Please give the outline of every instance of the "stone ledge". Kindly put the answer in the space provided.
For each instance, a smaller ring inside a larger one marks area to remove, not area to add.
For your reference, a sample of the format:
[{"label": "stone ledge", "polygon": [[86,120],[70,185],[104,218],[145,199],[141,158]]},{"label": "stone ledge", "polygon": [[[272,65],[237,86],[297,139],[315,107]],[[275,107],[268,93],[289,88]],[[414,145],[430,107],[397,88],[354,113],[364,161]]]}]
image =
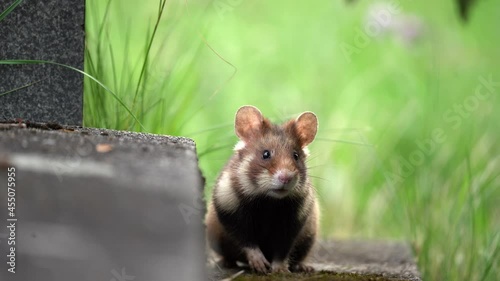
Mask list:
[{"label": "stone ledge", "polygon": [[243,269],[245,273],[233,279],[236,280],[328,280],[351,281],[361,280],[380,281],[422,281],[419,273],[409,245],[403,242],[391,241],[336,240],[333,241],[321,241],[317,243],[310,258],[310,263],[318,272],[311,274],[280,274],[258,275],[250,273],[248,268],[236,269],[226,269],[220,268],[212,264],[209,266],[210,280],[222,280],[225,278],[229,279]]},{"label": "stone ledge", "polygon": [[[16,241],[16,274],[8,273],[5,266],[0,272],[0,280],[120,280],[120,276],[133,276],[135,280],[201,280],[205,277],[204,245],[202,220],[203,206],[202,197],[203,179],[198,168],[194,141],[184,138],[98,129],[44,125],[46,129],[20,128],[24,125],[32,128],[34,124],[2,124],[0,132],[0,182],[2,193],[6,191],[7,167],[14,166],[16,170]],[[0,231],[0,263],[6,265],[7,245],[4,239],[6,232],[4,226]],[[180,203],[195,210],[187,220],[180,208]],[[0,210],[7,210],[7,199],[0,201]],[[0,220],[6,222],[6,215],[1,215]]]}]

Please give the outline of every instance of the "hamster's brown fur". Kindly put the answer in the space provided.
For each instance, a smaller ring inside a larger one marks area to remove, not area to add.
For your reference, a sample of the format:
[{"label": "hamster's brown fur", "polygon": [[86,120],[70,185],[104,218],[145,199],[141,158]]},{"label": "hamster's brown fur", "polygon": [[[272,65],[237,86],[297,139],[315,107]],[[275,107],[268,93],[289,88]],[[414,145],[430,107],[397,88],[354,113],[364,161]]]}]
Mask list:
[{"label": "hamster's brown fur", "polygon": [[216,182],[206,216],[207,238],[208,243],[215,252],[220,255],[225,266],[236,266],[236,261],[246,262],[254,270],[261,273],[269,272],[314,271],[304,261],[314,243],[318,230],[319,212],[315,191],[309,179],[305,162],[307,155],[307,145],[313,141],[317,131],[317,117],[311,112],[304,112],[297,119],[289,121],[281,125],[272,124],[268,119],[264,118],[259,110],[252,106],[244,106],[238,110],[235,120],[235,131],[240,140],[235,148],[235,152],[222,171]]}]

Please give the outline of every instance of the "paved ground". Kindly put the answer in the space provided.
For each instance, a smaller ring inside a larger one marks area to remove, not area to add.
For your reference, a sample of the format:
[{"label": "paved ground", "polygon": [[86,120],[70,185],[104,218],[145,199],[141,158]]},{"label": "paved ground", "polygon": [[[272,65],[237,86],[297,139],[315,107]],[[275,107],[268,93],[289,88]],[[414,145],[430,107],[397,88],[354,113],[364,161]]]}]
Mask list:
[{"label": "paved ground", "polygon": [[346,241],[340,241],[320,242],[313,258],[315,265],[318,270],[332,272],[351,273],[368,276],[372,275],[386,278],[389,280],[421,280],[410,246],[406,242],[388,241],[356,241],[348,240]]},{"label": "paved ground", "polygon": [[[311,256],[310,262],[318,272],[313,274],[297,274],[260,276],[253,274],[249,274],[249,269],[243,268],[245,274],[239,276],[234,280],[326,280],[353,281],[357,280],[384,281],[422,281],[409,246],[405,242],[388,241],[336,240],[334,241],[322,241],[318,242]],[[220,280],[234,275],[241,271],[241,269],[232,270],[222,269],[212,264],[209,267],[210,276],[211,280]]]}]

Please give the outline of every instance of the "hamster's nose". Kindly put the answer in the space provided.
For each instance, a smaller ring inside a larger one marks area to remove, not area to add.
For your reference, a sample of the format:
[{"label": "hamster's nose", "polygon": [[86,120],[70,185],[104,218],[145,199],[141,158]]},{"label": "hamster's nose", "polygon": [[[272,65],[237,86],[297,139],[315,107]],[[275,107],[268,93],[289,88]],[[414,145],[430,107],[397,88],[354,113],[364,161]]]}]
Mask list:
[{"label": "hamster's nose", "polygon": [[287,175],[289,174],[282,173],[278,175],[278,179],[282,184],[286,184],[290,182],[292,178],[292,176]]}]

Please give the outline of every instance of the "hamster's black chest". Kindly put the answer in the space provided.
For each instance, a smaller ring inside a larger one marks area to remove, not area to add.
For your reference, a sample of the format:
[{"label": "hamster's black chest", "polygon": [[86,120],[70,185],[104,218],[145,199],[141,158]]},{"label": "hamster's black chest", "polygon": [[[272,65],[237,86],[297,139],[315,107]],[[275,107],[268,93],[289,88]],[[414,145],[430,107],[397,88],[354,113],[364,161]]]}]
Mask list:
[{"label": "hamster's black chest", "polygon": [[265,256],[271,258],[275,249],[286,247],[294,240],[303,225],[303,221],[299,221],[299,216],[298,212],[301,207],[302,201],[289,199],[259,198],[260,200],[253,200],[242,206],[240,210],[240,219],[239,223],[246,224],[244,228],[248,229],[247,235],[251,236],[261,249]]}]

